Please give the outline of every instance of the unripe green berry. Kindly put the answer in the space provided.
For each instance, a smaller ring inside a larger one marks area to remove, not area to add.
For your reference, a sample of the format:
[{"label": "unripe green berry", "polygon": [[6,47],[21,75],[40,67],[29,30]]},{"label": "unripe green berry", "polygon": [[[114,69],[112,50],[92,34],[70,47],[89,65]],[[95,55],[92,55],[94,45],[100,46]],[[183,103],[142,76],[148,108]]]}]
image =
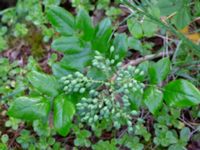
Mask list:
[{"label": "unripe green berry", "polygon": [[119,58],[119,55],[115,55],[114,58],[116,60],[120,59]]},{"label": "unripe green berry", "polygon": [[130,88],[133,87],[133,83],[129,83],[128,85]]},{"label": "unripe green berry", "polygon": [[69,79],[71,79],[73,77],[70,73],[67,77]]},{"label": "unripe green berry", "polygon": [[63,78],[62,76],[60,80],[62,81],[65,81],[67,78],[65,75]]},{"label": "unripe green berry", "polygon": [[129,94],[129,90],[127,89],[125,89],[124,92],[125,94]]},{"label": "unripe green berry", "polygon": [[63,90],[66,91],[69,89],[68,86],[65,86]]},{"label": "unripe green berry", "polygon": [[72,80],[71,83],[73,85],[74,85],[78,82],[76,80]]},{"label": "unripe green berry", "polygon": [[121,128],[120,127],[120,124],[119,123],[115,121],[114,123],[114,127],[117,129]]},{"label": "unripe green berry", "polygon": [[120,117],[120,113],[117,113],[116,116],[117,117],[119,118]]},{"label": "unripe green berry", "polygon": [[128,131],[129,133],[133,132],[133,128],[132,127],[128,127]]},{"label": "unripe green berry", "polygon": [[132,89],[133,92],[136,92],[137,90],[136,86],[135,88],[134,86]]},{"label": "unripe green berry", "polygon": [[88,122],[91,123],[93,122],[93,118],[89,118]]},{"label": "unripe green berry", "polygon": [[132,122],[131,121],[127,121],[127,125],[130,126],[132,126]]},{"label": "unripe green berry", "polygon": [[134,115],[138,115],[138,112],[135,110],[134,110],[130,112],[132,113],[130,114]]},{"label": "unripe green berry", "polygon": [[108,82],[105,83],[106,86],[110,86],[110,83]]},{"label": "unripe green berry", "polygon": [[144,71],[141,71],[139,75],[142,76],[144,75]]},{"label": "unripe green berry", "polygon": [[114,46],[111,46],[110,49],[110,53],[113,53],[114,51]]},{"label": "unripe green berry", "polygon": [[94,121],[97,121],[98,120],[98,116],[96,114],[94,117]]},{"label": "unripe green berry", "polygon": [[87,90],[85,88],[81,88],[79,91],[81,93],[83,93]]},{"label": "unripe green berry", "polygon": [[140,72],[139,68],[138,70],[137,68],[134,73],[137,74]]},{"label": "unripe green berry", "polygon": [[121,67],[122,65],[122,63],[120,61],[118,64],[117,62],[117,67]]}]

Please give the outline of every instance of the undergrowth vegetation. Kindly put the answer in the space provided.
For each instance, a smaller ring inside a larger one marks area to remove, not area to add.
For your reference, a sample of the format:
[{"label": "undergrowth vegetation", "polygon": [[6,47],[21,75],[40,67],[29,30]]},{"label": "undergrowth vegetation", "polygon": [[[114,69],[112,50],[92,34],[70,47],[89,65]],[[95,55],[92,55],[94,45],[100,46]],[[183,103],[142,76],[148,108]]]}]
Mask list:
[{"label": "undergrowth vegetation", "polygon": [[[38,150],[80,150],[84,149],[101,150],[161,150],[165,149],[172,150],[200,150],[200,58],[200,2],[195,0],[109,0],[19,0],[13,6],[0,11],[0,94],[0,150],[13,150],[17,149]],[[2,1],[2,5],[7,2]]]}]

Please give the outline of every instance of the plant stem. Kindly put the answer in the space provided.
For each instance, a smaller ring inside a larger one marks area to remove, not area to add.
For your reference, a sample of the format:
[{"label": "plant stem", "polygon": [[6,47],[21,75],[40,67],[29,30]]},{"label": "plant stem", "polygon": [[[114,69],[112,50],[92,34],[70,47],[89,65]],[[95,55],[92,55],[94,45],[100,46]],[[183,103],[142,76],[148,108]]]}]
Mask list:
[{"label": "plant stem", "polygon": [[167,52],[161,52],[157,54],[146,55],[146,56],[138,58],[139,59],[129,61],[129,63],[128,63],[123,66],[122,67],[122,68],[126,68],[131,65],[132,66],[138,65],[139,64],[145,61],[150,60],[157,58],[163,57],[166,56],[171,55],[175,52],[174,51],[171,51]]},{"label": "plant stem", "polygon": [[[139,59],[132,60],[130,61],[126,64],[122,66],[122,69],[124,69],[131,65],[131,66],[135,66],[145,61],[150,60],[157,58],[163,57],[166,56],[173,55],[174,51],[170,51],[168,52],[161,52],[157,54],[146,55],[146,56],[138,58]],[[111,81],[114,81],[116,77],[117,73],[115,73],[115,74],[111,79]]]}]

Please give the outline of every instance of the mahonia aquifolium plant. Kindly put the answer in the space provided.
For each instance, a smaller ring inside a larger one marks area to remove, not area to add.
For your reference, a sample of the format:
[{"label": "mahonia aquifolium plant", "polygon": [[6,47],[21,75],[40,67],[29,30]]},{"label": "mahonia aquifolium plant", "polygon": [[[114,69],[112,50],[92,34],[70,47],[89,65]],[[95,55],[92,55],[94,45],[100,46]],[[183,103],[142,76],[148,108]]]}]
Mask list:
[{"label": "mahonia aquifolium plant", "polygon": [[[114,79],[105,81],[94,80],[79,72],[75,72],[74,74],[70,74],[61,78],[62,83],[64,84],[63,89],[67,95],[68,93],[78,92],[81,94],[88,92],[88,95],[81,98],[79,102],[76,106],[82,122],[84,122],[91,126],[94,130],[96,125],[100,123],[101,121],[105,121],[113,124],[114,128],[118,129],[124,125],[128,125],[128,131],[131,132],[133,131],[132,123],[132,119],[134,115],[138,115],[137,111],[131,109],[130,105],[129,93],[140,92],[142,95],[145,85],[138,80],[138,78],[144,75],[144,72],[137,68],[133,66],[129,66],[123,70],[121,64],[122,63],[117,63],[117,57],[116,59],[107,59],[98,52],[95,52],[96,56],[92,62],[92,67],[95,67],[105,72],[112,72],[116,63],[116,75]],[[113,49],[111,46],[111,50]]]}]

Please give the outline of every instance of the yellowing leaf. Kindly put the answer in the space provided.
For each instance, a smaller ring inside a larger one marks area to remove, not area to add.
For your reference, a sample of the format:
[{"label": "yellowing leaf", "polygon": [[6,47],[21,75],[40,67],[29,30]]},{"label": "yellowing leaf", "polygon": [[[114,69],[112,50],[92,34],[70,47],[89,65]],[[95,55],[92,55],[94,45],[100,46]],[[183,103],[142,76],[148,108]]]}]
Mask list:
[{"label": "yellowing leaf", "polygon": [[189,26],[187,26],[180,31],[180,32],[184,34],[188,39],[197,44],[200,42],[200,33],[190,33],[189,28]]},{"label": "yellowing leaf", "polygon": [[192,41],[197,44],[200,42],[200,34],[198,33],[195,33],[191,34],[185,36]]},{"label": "yellowing leaf", "polygon": [[179,31],[184,34],[189,34],[189,26],[187,26],[185,27]]}]

